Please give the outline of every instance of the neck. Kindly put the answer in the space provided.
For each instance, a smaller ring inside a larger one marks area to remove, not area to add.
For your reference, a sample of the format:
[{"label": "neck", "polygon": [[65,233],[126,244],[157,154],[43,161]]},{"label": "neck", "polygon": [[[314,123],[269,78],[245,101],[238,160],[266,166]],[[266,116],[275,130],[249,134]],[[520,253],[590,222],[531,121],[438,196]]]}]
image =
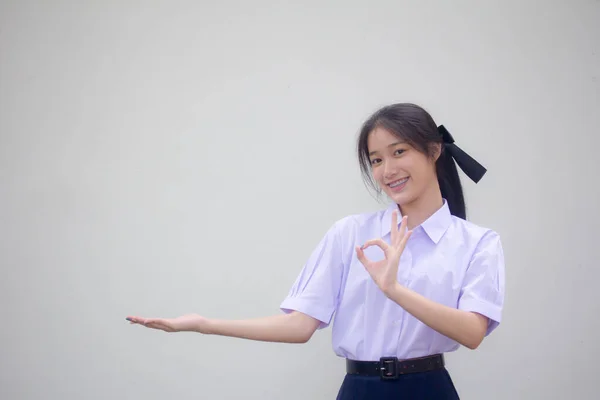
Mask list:
[{"label": "neck", "polygon": [[420,225],[443,206],[443,200],[439,186],[437,183],[416,199],[410,203],[399,206],[402,215],[408,216],[408,229],[410,230]]}]

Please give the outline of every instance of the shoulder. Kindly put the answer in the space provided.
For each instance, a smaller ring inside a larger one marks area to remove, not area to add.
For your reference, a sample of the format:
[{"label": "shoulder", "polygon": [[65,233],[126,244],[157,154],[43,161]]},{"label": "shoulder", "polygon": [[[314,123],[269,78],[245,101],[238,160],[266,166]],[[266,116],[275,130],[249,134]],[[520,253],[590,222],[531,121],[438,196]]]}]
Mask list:
[{"label": "shoulder", "polygon": [[496,231],[488,227],[480,225],[471,221],[466,220],[459,218],[455,216],[452,216],[452,227],[455,233],[460,233],[463,238],[468,239],[472,241],[478,242],[485,239],[486,240],[494,239],[499,240],[500,236]]},{"label": "shoulder", "polygon": [[325,235],[324,239],[340,245],[343,250],[353,250],[356,243],[362,243],[366,240],[381,237],[382,220],[385,219],[386,209],[369,212],[364,212],[352,214],[340,217],[331,224]]},{"label": "shoulder", "polygon": [[460,242],[468,248],[470,248],[472,253],[489,252],[502,252],[502,246],[500,234],[495,230],[485,226],[453,216],[452,217],[452,239]]},{"label": "shoulder", "polygon": [[342,217],[335,221],[332,227],[337,232],[342,235],[353,232],[364,231],[371,231],[380,229],[382,220],[387,210],[385,209],[375,211],[352,214]]}]

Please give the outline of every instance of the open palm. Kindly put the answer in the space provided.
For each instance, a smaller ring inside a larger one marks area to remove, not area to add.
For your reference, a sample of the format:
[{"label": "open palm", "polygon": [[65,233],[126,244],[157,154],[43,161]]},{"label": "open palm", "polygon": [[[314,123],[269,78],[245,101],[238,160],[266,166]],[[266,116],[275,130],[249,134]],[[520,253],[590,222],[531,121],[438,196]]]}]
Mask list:
[{"label": "open palm", "polygon": [[[398,211],[393,211],[392,220],[390,244],[386,243],[382,238],[367,241],[362,247],[356,247],[357,257],[361,262],[380,289],[385,292],[393,288],[397,281],[398,268],[401,255],[412,232],[407,230],[407,216],[403,217],[400,228],[398,228]],[[384,260],[378,261],[369,260],[364,253],[365,248],[376,246],[383,250],[385,256]]]},{"label": "open palm", "polygon": [[174,318],[167,319],[163,318],[147,318],[132,316],[125,318],[132,324],[137,324],[142,325],[148,328],[162,330],[166,332],[172,332],[193,331],[203,333],[206,331],[207,319],[197,314],[189,314]]}]

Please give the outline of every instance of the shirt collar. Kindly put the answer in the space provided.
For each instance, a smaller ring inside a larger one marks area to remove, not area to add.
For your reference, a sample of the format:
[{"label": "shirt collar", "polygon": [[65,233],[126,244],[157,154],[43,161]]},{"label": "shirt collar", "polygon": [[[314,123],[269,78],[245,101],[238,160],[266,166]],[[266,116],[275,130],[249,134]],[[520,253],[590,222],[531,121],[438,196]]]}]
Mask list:
[{"label": "shirt collar", "polygon": [[[442,207],[439,209],[420,225],[425,232],[433,242],[437,244],[452,222],[452,217],[446,199],[444,199]],[[402,216],[396,203],[392,203],[386,210],[382,218],[381,233],[382,237],[390,233],[392,218],[392,212],[397,209],[399,213],[398,226],[400,226]]]}]

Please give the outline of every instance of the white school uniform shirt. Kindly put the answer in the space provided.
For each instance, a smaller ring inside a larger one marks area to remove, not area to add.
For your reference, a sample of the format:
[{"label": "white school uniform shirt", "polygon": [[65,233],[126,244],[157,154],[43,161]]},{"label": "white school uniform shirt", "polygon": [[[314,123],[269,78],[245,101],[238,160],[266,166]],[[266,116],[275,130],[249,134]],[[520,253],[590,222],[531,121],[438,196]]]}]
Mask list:
[{"label": "white school uniform shirt", "polygon": [[[459,348],[460,344],[428,327],[383,294],[356,256],[355,247],[364,244],[367,240],[380,237],[390,244],[390,231],[393,211],[399,209],[395,203],[377,212],[348,216],[338,221],[331,227],[311,254],[281,306],[283,312],[299,311],[320,321],[319,330],[326,327],[332,322],[332,343],[335,354],[344,358],[373,361],[385,356],[393,356],[404,359],[454,351]],[[505,268],[503,251],[499,234],[452,215],[445,199],[443,206],[418,227],[414,228],[400,259],[398,278],[400,284],[434,301],[450,307],[480,313],[489,319],[486,337],[500,324],[505,292]],[[371,247],[365,250],[366,257],[374,261],[385,259],[380,248]]]}]

